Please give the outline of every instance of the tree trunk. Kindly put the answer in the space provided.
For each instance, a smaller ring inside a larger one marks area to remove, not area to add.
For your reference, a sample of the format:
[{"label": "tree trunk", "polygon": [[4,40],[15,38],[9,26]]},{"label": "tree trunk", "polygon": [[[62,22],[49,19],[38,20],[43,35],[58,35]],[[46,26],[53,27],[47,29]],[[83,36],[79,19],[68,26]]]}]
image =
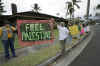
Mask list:
[{"label": "tree trunk", "polygon": [[90,0],[87,0],[87,18],[86,18],[87,20],[89,16],[90,4]]}]

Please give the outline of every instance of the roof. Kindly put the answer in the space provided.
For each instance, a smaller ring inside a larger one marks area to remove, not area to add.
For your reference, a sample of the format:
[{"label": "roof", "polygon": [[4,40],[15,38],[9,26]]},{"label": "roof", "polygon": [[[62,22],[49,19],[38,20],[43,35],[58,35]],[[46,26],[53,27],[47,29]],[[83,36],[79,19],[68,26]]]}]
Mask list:
[{"label": "roof", "polygon": [[33,12],[34,11],[26,11],[28,12],[23,12],[17,13],[14,15],[0,15],[0,25],[2,25],[3,24],[5,19],[7,19],[12,23],[10,24],[15,23],[16,23],[16,19],[31,19],[42,20],[54,18],[56,20],[54,21],[61,22],[66,22],[67,20],[63,18],[58,17],[46,14]]},{"label": "roof", "polygon": [[47,19],[54,18],[55,20],[60,22],[61,21],[66,21],[66,19],[55,16],[50,15],[42,13],[30,11],[26,11],[28,12],[24,12],[16,13],[17,18],[18,17],[23,17],[21,18],[25,17],[23,18],[27,17],[26,18],[28,17],[34,19],[32,18],[37,19]]}]

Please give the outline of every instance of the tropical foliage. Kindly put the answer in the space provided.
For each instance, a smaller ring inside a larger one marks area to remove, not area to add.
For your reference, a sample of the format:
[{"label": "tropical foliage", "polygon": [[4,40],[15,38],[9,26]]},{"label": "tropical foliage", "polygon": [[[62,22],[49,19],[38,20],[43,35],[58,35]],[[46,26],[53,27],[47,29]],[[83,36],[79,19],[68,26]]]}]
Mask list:
[{"label": "tropical foliage", "polygon": [[32,7],[34,12],[39,12],[41,10],[38,4],[36,3],[35,2],[34,7]]},{"label": "tropical foliage", "polygon": [[67,11],[66,15],[70,15],[70,20],[73,16],[74,19],[74,13],[75,9],[74,5],[75,6],[79,9],[80,7],[77,3],[82,1],[73,0],[70,2],[66,2],[67,7]]}]

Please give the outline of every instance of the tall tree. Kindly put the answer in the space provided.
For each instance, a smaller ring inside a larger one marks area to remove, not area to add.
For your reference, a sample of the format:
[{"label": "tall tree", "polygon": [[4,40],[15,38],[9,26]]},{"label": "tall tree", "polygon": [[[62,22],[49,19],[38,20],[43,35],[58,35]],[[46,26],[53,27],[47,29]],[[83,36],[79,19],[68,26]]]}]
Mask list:
[{"label": "tall tree", "polygon": [[[74,8],[75,5],[79,10],[80,6],[76,3],[82,2],[79,0],[72,0],[72,2],[74,10],[75,10],[75,6]],[[73,13],[73,19],[74,17],[74,11]]]},{"label": "tall tree", "polygon": [[35,2],[34,7],[32,7],[34,12],[39,12],[41,10],[38,4],[36,3]]},{"label": "tall tree", "polygon": [[89,16],[90,6],[90,0],[87,0],[87,20]]},{"label": "tall tree", "polygon": [[12,3],[11,5],[12,11],[12,13],[14,16],[17,12],[17,8],[16,4]]},{"label": "tall tree", "polygon": [[72,17],[72,13],[73,15],[74,9],[72,3],[73,2],[66,2],[67,6],[67,11],[66,16],[69,15],[70,15],[70,20]]},{"label": "tall tree", "polygon": [[67,6],[67,14],[65,15],[69,14],[70,16],[70,20],[73,16],[74,19],[74,13],[75,9],[74,6],[76,6],[79,10],[80,7],[77,3],[81,1],[73,0],[71,1],[73,2],[66,2]]},{"label": "tall tree", "polygon": [[3,7],[3,2],[1,2],[1,0],[0,1],[0,14],[1,16],[3,12],[5,12],[3,8],[4,6]]}]

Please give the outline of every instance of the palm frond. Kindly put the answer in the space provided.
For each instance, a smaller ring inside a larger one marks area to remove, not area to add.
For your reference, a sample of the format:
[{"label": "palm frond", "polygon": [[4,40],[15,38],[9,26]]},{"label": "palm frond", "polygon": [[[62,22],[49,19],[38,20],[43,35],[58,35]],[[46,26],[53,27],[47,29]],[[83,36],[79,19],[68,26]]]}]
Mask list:
[{"label": "palm frond", "polygon": [[82,1],[81,0],[72,0],[73,3],[77,3]]},{"label": "palm frond", "polygon": [[74,3],[74,4],[77,8],[81,8],[80,7],[78,4]]}]

